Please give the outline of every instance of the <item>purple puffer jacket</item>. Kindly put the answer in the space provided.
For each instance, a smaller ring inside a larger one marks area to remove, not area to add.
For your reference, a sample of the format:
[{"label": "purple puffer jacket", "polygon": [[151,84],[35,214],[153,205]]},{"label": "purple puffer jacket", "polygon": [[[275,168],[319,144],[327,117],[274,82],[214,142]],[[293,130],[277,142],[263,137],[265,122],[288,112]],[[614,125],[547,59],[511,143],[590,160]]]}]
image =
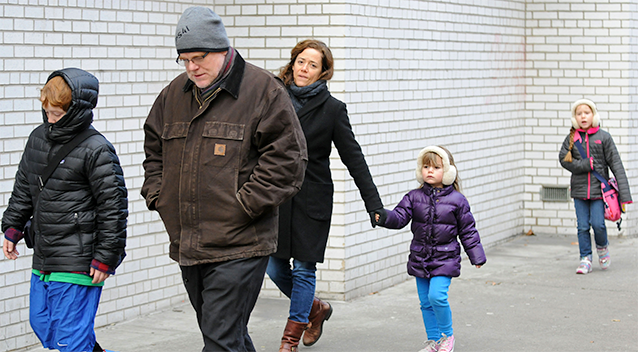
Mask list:
[{"label": "purple puffer jacket", "polygon": [[411,230],[414,236],[410,246],[410,252],[408,264],[408,274],[416,277],[427,278],[435,276],[442,276],[459,277],[461,265],[460,247],[457,237],[459,238],[470,260],[473,265],[481,265],[486,262],[486,258],[469,204],[466,198],[451,186],[446,186],[442,188],[433,188],[427,183],[421,188],[410,191],[392,211],[387,211],[387,219],[381,226],[393,229],[399,229],[405,227],[412,219]]}]

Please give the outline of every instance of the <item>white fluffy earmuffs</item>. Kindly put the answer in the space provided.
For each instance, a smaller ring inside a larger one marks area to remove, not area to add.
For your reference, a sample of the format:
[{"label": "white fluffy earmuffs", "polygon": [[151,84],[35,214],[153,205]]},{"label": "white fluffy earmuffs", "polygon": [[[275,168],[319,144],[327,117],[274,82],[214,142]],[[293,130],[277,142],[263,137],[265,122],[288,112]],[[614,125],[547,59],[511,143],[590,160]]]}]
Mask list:
[{"label": "white fluffy earmuffs", "polygon": [[583,98],[576,101],[572,104],[571,109],[572,115],[571,119],[573,127],[576,129],[580,128],[575,116],[577,107],[584,104],[589,106],[591,108],[593,115],[592,127],[598,127],[600,123],[600,118],[596,106],[594,102],[588,99]]},{"label": "white fluffy earmuffs", "polygon": [[443,174],[442,183],[447,186],[453,184],[456,179],[457,171],[454,165],[450,165],[449,156],[445,150],[437,146],[428,146],[420,151],[417,158],[416,178],[421,186],[424,182],[422,175],[423,161],[424,155],[428,152],[432,152],[438,155],[442,159],[443,165]]}]

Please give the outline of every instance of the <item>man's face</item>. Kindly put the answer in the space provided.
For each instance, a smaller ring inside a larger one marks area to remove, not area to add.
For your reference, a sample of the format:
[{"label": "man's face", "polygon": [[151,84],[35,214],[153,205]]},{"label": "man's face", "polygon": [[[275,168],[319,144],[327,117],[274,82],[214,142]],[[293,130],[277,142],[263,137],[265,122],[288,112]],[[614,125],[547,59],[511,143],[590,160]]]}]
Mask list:
[{"label": "man's face", "polygon": [[227,51],[223,52],[198,52],[184,53],[179,56],[179,59],[189,61],[185,61],[185,66],[187,74],[190,80],[194,82],[197,87],[201,88],[205,88],[211,85],[217,77],[224,62]]}]

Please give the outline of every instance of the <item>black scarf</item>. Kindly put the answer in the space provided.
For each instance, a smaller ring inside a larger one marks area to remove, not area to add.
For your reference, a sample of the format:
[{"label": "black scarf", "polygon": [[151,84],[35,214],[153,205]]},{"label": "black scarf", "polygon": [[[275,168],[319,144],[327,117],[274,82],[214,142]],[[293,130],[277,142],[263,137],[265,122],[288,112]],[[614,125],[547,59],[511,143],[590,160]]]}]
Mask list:
[{"label": "black scarf", "polygon": [[319,80],[309,85],[302,87],[298,87],[293,81],[288,88],[288,92],[291,99],[296,112],[297,112],[313,97],[325,90],[327,90],[326,80]]}]

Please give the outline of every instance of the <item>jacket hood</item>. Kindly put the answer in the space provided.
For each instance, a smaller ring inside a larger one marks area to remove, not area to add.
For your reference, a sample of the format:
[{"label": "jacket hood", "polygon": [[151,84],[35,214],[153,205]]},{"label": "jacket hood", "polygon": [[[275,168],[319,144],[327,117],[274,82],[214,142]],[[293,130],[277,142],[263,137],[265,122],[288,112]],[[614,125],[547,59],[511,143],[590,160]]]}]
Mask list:
[{"label": "jacket hood", "polygon": [[60,143],[64,143],[71,139],[80,132],[88,128],[92,124],[93,118],[93,113],[92,109],[96,107],[98,98],[99,86],[99,82],[97,78],[91,74],[83,70],[76,68],[66,68],[61,70],[55,71],[48,77],[47,82],[57,76],[62,77],[69,86],[72,92],[72,99],[71,104],[67,112],[60,120],[53,124],[49,123],[43,108],[42,111],[47,137],[51,140]]}]

